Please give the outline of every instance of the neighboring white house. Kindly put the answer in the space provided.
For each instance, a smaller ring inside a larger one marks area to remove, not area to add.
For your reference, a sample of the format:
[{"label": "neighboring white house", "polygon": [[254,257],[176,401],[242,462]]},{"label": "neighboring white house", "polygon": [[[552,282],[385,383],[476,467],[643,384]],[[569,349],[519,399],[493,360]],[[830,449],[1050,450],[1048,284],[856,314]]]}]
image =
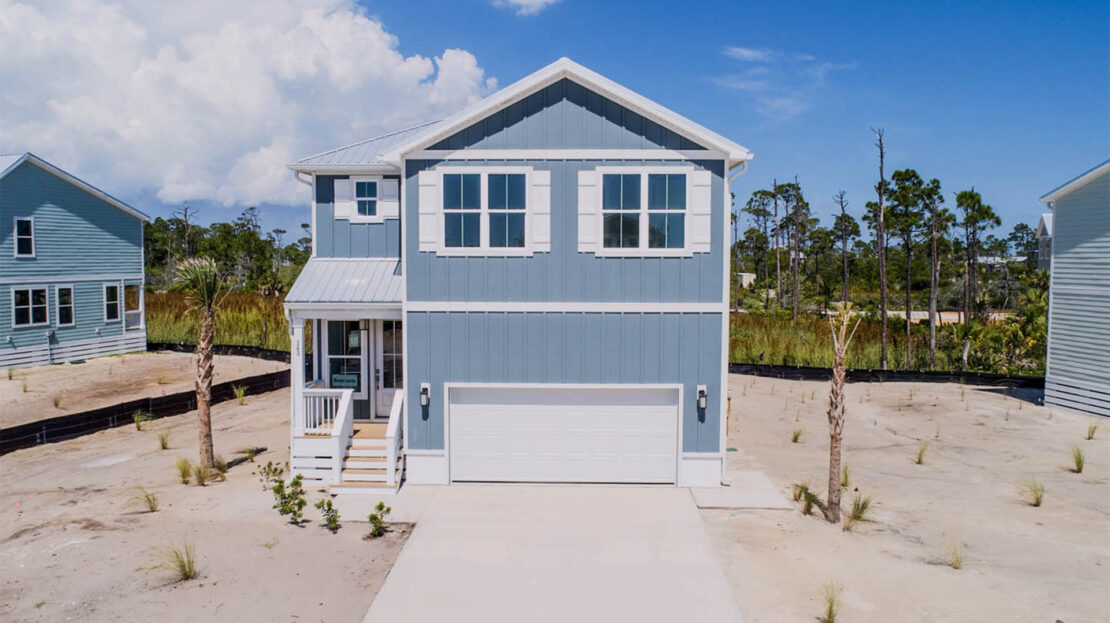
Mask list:
[{"label": "neighboring white house", "polygon": [[1053,210],[1052,218],[1048,220],[1052,242],[1045,403],[1110,417],[1110,159],[1040,198]]},{"label": "neighboring white house", "polygon": [[1048,270],[1051,265],[1053,221],[1053,213],[1046,213],[1041,216],[1036,230],[1037,248],[1036,262],[1038,270]]}]

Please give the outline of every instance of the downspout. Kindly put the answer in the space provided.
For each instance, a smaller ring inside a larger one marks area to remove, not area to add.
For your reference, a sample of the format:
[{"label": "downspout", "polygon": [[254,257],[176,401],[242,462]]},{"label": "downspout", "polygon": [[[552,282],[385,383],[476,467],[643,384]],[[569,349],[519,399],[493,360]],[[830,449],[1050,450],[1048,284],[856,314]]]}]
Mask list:
[{"label": "downspout", "polygon": [[306,180],[301,177],[302,173],[301,171],[294,171],[294,176],[297,181],[310,187],[314,186],[312,180]]}]

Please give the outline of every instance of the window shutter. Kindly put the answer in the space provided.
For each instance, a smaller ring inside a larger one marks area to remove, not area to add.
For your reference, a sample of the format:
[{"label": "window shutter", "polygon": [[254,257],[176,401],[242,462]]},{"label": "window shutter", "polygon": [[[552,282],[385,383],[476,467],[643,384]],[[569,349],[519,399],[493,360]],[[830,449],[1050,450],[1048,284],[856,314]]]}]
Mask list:
[{"label": "window shutter", "polygon": [[439,245],[440,231],[440,216],[442,212],[442,196],[441,183],[442,177],[437,171],[421,171],[418,175],[418,223],[419,251],[436,251]]},{"label": "window shutter", "polygon": [[534,252],[551,252],[551,208],[551,172],[544,170],[537,170],[530,173],[531,189],[528,208],[528,226],[530,230],[531,247]]},{"label": "window shutter", "polygon": [[600,206],[599,177],[597,171],[579,171],[578,176],[578,252],[596,252],[599,245],[599,220]]},{"label": "window shutter", "polygon": [[399,180],[395,179],[384,179],[379,182],[378,201],[378,214],[383,218],[395,218],[399,217]]},{"label": "window shutter", "polygon": [[334,192],[333,205],[333,217],[336,219],[349,219],[356,212],[353,197],[353,190],[350,179],[335,179],[333,183]]},{"label": "window shutter", "polygon": [[712,172],[699,170],[690,174],[690,183],[688,187],[688,211],[690,242],[690,249],[694,252],[710,252],[712,244],[712,218],[711,214],[712,208],[711,190],[712,184]]}]

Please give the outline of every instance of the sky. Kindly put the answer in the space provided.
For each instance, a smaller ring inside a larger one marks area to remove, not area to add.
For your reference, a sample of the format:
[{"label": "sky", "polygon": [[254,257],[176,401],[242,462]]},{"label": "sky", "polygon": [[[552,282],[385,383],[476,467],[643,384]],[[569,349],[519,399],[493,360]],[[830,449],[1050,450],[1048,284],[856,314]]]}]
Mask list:
[{"label": "sky", "polygon": [[1002,234],[1021,221],[1034,226],[1044,208],[1037,197],[1110,157],[1110,2],[1091,2],[605,2],[574,0],[361,1],[345,0],[195,0],[188,3],[152,3],[145,0],[24,2],[0,0],[0,153],[31,151],[153,216],[167,217],[186,200],[204,222],[229,221],[250,205],[260,206],[264,228],[294,231],[309,218],[309,189],[295,182],[286,164],[308,155],[452,113],[564,55],[743,145],[756,154],[747,171],[732,184],[738,206],[755,190],[797,177],[816,215],[829,226],[837,190],[847,191],[850,211],[858,218],[878,179],[873,127],[885,129],[888,172],[907,167],[941,181],[950,208],[956,191],[974,187],[1003,219]]}]

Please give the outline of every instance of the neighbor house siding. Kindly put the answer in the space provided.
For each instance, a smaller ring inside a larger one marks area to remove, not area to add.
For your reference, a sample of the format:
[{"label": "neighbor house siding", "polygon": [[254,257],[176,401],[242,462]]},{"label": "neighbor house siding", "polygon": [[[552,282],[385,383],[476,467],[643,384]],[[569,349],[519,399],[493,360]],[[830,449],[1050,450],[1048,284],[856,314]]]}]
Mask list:
[{"label": "neighbor house siding", "polygon": [[1051,273],[1051,302],[1049,314],[1049,344],[1046,377],[1046,402],[1110,415],[1110,271],[1110,174],[1106,174],[1060,198],[1054,203]]},{"label": "neighbor house siding", "polygon": [[[316,177],[315,191],[316,195],[315,208],[315,235],[316,257],[356,258],[361,257],[400,257],[400,218],[389,218],[380,223],[352,223],[347,219],[334,219],[334,180],[339,179],[346,179],[348,176],[333,176],[321,175]],[[384,176],[388,179],[398,179],[397,176]]]},{"label": "neighbor house siding", "polygon": [[[688,257],[601,257],[578,251],[578,227],[577,196],[578,172],[604,166],[659,164],[640,161],[514,161],[512,165],[524,165],[551,172],[551,251],[527,257],[442,257],[430,252],[419,252],[419,233],[416,226],[406,229],[406,286],[408,301],[647,302],[723,302],[724,251],[718,241],[722,239],[725,216],[723,161],[674,161],[662,163],[697,167],[712,172],[712,247],[710,253],[696,253]],[[403,212],[407,223],[418,223],[418,172],[442,163],[434,161],[407,161]],[[452,162],[451,166],[499,165],[505,162]]]},{"label": "neighbor house siding", "polygon": [[[445,433],[443,383],[451,382],[520,383],[680,383],[684,387],[682,411],[683,452],[718,452],[720,443],[722,314],[624,313],[407,312],[405,321],[408,337],[406,399],[408,423],[408,448],[416,450],[443,450]],[[704,413],[697,411],[696,385],[707,385],[708,403]],[[426,409],[419,407],[419,385],[426,382],[431,384],[431,402]]]}]

